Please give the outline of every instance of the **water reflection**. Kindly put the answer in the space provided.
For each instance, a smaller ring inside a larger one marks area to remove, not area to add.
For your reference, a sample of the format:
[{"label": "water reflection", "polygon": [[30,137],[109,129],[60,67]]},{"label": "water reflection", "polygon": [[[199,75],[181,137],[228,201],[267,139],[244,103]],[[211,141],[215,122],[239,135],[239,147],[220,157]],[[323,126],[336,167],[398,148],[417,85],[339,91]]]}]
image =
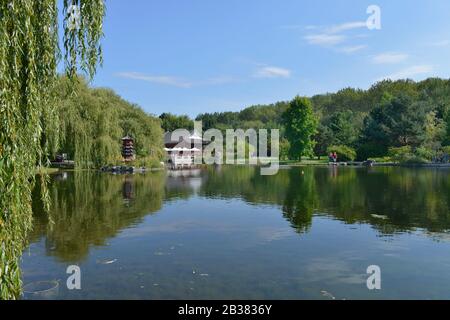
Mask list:
[{"label": "water reflection", "polygon": [[[119,298],[136,299],[275,299],[324,298],[323,291],[337,298],[449,298],[450,273],[449,238],[450,179],[449,171],[428,169],[315,167],[283,169],[275,176],[261,176],[259,168],[240,166],[217,168],[211,167],[193,171],[160,172],[132,175],[114,175],[89,172],[68,172],[52,176],[50,187],[52,205],[50,214],[43,213],[37,192],[34,204],[35,224],[30,246],[24,254],[22,265],[24,283],[33,290],[40,290],[55,281],[67,278],[66,267],[76,263],[83,271],[83,291],[69,291],[63,284],[51,295],[61,299],[115,299]],[[377,264],[383,267],[383,291],[377,293],[369,292],[364,283],[368,264]]]},{"label": "water reflection", "polygon": [[194,197],[210,199],[240,199],[252,205],[267,205],[277,207],[298,233],[308,232],[311,228],[314,215],[323,215],[349,223],[368,223],[382,235],[390,235],[400,232],[425,229],[430,237],[443,241],[449,237],[445,234],[450,228],[450,176],[448,171],[383,168],[356,169],[352,168],[294,168],[280,171],[276,176],[260,176],[259,169],[252,167],[223,167],[219,170],[213,168],[191,171],[163,172],[140,175],[113,175],[88,172],[68,172],[53,176],[50,188],[52,203],[50,215],[44,213],[37,200],[34,204],[36,226],[31,236],[31,243],[45,236],[46,254],[67,262],[76,262],[86,258],[91,246],[105,246],[107,241],[123,229],[138,225],[145,216],[158,212],[164,203]]},{"label": "water reflection", "polygon": [[78,262],[87,256],[90,246],[105,246],[107,239],[114,237],[120,230],[138,224],[144,216],[157,212],[162,206],[164,194],[165,177],[163,173],[157,173],[150,175],[116,176],[91,172],[71,172],[62,180],[60,175],[56,175],[50,186],[51,202],[51,210],[48,214],[44,212],[38,199],[34,202],[35,226],[31,236],[31,241],[36,241],[45,235],[45,245],[47,255],[54,256],[65,262]]},{"label": "water reflection", "polygon": [[[281,206],[284,215],[298,231],[308,231],[313,213],[326,215],[350,223],[369,223],[382,233],[389,234],[422,228],[432,232],[442,232],[450,229],[450,175],[448,170],[388,168],[295,168],[280,171],[276,176],[260,176],[257,168],[239,167],[226,167],[219,172],[210,169],[207,175],[208,178],[203,185],[201,194],[206,197],[241,198],[252,204],[272,204]],[[379,219],[384,215],[388,219]]]}]

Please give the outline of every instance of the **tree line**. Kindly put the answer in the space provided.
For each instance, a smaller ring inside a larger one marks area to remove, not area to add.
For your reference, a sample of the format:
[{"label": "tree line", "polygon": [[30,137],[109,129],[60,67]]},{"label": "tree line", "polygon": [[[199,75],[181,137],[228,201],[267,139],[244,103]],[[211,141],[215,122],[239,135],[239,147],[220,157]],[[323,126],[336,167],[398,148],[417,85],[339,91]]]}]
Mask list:
[{"label": "tree line", "polygon": [[[420,82],[409,80],[385,80],[375,84],[367,90],[346,88],[335,93],[322,94],[309,97],[296,97],[291,101],[284,101],[266,105],[257,105],[246,108],[238,112],[220,112],[199,114],[194,120],[202,120],[204,130],[215,128],[222,130],[230,128],[249,129],[272,128],[281,130],[281,156],[285,159],[298,160],[304,157],[323,156],[331,152],[337,152],[342,160],[363,160],[370,159],[412,162],[423,162],[437,159],[450,152],[450,80],[430,78]],[[165,113],[161,117],[164,131],[182,127],[193,128],[192,120],[187,116],[177,116]]]}]

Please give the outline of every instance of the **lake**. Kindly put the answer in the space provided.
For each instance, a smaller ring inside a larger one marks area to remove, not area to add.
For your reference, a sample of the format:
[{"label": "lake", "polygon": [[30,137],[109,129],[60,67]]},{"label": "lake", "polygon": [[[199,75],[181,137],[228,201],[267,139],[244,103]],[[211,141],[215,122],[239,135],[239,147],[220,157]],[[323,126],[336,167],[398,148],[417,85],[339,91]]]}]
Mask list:
[{"label": "lake", "polygon": [[[34,202],[34,227],[22,260],[22,276],[26,291],[24,299],[395,299],[450,299],[450,171],[443,169],[315,167],[282,168],[276,176],[261,176],[258,168],[245,166],[222,166],[188,171],[160,172],[132,175],[116,175],[93,172],[62,172],[51,176],[50,193],[52,206],[50,213],[45,213],[37,196]],[[68,290],[66,268],[77,264],[81,270],[81,290]],[[369,290],[365,282],[369,276],[366,271],[371,264],[381,268],[381,290]],[[35,294],[31,293],[47,286],[50,290]]]}]

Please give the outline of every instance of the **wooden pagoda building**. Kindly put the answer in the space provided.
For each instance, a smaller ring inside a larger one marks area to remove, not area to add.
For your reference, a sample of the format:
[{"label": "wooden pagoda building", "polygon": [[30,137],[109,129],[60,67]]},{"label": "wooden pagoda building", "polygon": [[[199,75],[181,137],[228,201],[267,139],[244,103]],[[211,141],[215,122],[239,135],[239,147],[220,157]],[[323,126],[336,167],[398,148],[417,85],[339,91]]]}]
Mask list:
[{"label": "wooden pagoda building", "polygon": [[122,139],[122,155],[125,162],[129,162],[135,160],[134,142],[133,138],[127,136],[123,138]]}]

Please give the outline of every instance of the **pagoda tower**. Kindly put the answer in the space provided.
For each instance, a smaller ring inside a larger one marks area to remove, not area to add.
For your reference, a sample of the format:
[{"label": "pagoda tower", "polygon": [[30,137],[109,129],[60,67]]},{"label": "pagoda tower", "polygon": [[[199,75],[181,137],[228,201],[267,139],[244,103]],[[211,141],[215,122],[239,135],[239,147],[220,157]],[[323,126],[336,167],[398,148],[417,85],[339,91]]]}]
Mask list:
[{"label": "pagoda tower", "polygon": [[134,145],[134,141],[132,137],[127,136],[123,138],[122,139],[122,155],[125,162],[129,162],[135,160]]}]

